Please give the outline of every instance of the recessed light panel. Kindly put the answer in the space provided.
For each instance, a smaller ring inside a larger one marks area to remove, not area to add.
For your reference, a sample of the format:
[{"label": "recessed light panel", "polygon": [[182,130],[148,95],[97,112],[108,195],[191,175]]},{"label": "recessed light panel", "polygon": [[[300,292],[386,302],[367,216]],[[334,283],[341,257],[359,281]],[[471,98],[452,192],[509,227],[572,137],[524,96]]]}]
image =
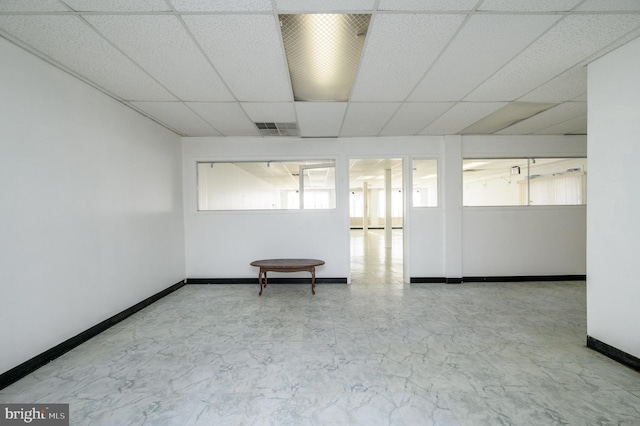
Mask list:
[{"label": "recessed light panel", "polygon": [[348,100],[355,77],[369,24],[371,15],[365,14],[285,14],[280,16],[281,28],[294,95],[295,101],[336,102],[343,102]]}]

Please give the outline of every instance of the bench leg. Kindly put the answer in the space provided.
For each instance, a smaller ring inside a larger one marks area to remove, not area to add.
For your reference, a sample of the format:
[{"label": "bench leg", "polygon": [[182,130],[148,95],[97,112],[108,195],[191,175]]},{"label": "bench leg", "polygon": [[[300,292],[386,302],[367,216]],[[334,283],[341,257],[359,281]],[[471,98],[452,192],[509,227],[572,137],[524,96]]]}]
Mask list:
[{"label": "bench leg", "polygon": [[260,270],[258,279],[259,281],[260,289],[259,296],[261,296],[263,291],[263,288],[266,288],[267,284],[266,271],[264,271]]}]

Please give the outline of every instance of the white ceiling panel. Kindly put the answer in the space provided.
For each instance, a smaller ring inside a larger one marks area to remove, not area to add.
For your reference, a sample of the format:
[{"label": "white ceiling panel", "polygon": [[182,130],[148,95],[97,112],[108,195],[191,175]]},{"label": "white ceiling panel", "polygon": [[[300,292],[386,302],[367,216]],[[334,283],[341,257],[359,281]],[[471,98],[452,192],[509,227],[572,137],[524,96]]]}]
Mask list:
[{"label": "white ceiling panel", "polygon": [[[578,134],[586,132],[587,64],[640,36],[640,0],[156,0],[0,0],[0,36],[131,106],[177,132],[191,136],[256,136],[255,123],[298,124],[299,134],[305,137],[428,135],[475,133],[498,134]],[[346,102],[294,102],[278,13],[346,13],[350,12],[372,14],[351,94]]]},{"label": "white ceiling panel", "polygon": [[587,0],[575,10],[582,11],[640,11],[640,1],[636,0]]},{"label": "white ceiling panel", "polygon": [[380,133],[383,136],[410,135],[417,134],[455,104],[451,102],[435,102],[433,103],[403,103],[402,105]]},{"label": "white ceiling panel", "polygon": [[0,3],[0,12],[40,12],[63,11],[68,11],[69,9],[56,0],[2,0]]},{"label": "white ceiling panel", "polygon": [[338,136],[344,119],[347,103],[341,102],[295,102],[295,107],[297,114],[301,137],[334,137]]},{"label": "white ceiling panel", "polygon": [[289,101],[293,100],[286,60],[277,21],[272,15],[209,15],[207,16],[185,16],[184,20],[218,71],[238,100],[259,102],[268,101]]},{"label": "white ceiling panel", "polygon": [[587,114],[550,127],[539,131],[535,132],[535,134],[549,135],[566,134],[586,134],[587,122]]},{"label": "white ceiling panel", "polygon": [[77,17],[65,15],[54,15],[32,16],[8,15],[0,17],[0,28],[21,41],[28,44],[43,54],[119,98],[129,100],[176,100],[173,96]]},{"label": "white ceiling panel", "polygon": [[293,102],[258,102],[256,103],[241,103],[242,107],[250,119],[254,122],[296,122],[296,116]]},{"label": "white ceiling panel", "polygon": [[164,0],[137,0],[133,1],[129,0],[64,0],[65,3],[75,11],[123,12],[136,12],[134,11],[147,12],[169,11],[171,10]]},{"label": "white ceiling panel", "polygon": [[276,0],[278,11],[286,13],[289,12],[297,13],[299,12],[303,13],[320,12],[327,13],[360,11],[364,12],[373,10],[375,4],[375,0],[324,0],[320,2],[316,0]]},{"label": "white ceiling panel", "polygon": [[458,101],[474,89],[532,42],[554,23],[558,20],[559,16],[549,15],[521,15],[513,16],[491,15],[477,15],[471,17],[410,96],[409,101]]},{"label": "white ceiling panel", "polygon": [[478,2],[478,0],[381,0],[379,6],[380,10],[399,11],[470,11],[474,9]]},{"label": "white ceiling panel", "polygon": [[340,136],[377,136],[385,125],[393,115],[400,105],[400,103],[353,103],[349,104]]},{"label": "white ceiling panel", "polygon": [[183,102],[131,102],[133,106],[166,125],[184,136],[204,136],[209,135],[220,136],[221,134],[217,131],[208,123],[191,110]]},{"label": "white ceiling panel", "polygon": [[272,7],[271,0],[170,0],[176,10],[181,11],[215,12],[229,12],[252,11],[271,11]]},{"label": "white ceiling panel", "polygon": [[427,15],[389,14],[375,16],[369,30],[359,71],[351,97],[352,101],[402,101],[407,97],[451,38],[464,19],[464,15]]},{"label": "white ceiling panel", "polygon": [[484,0],[478,9],[482,11],[498,11],[521,12],[537,12],[560,11],[569,11],[584,0],[521,0]]},{"label": "white ceiling panel", "polygon": [[486,100],[507,101],[515,100],[539,86],[554,78],[586,57],[592,55],[640,25],[640,15],[571,15],[564,19],[517,57],[470,94],[465,100],[478,101]]},{"label": "white ceiling panel", "polygon": [[221,103],[209,103],[191,102],[186,104],[191,109],[203,118],[222,134],[226,136],[236,135],[237,136],[259,136],[259,132],[254,124],[244,113],[239,104],[235,102]]},{"label": "white ceiling panel", "polygon": [[425,135],[437,135],[456,134],[467,127],[506,105],[506,103],[500,102],[481,102],[477,103],[469,102],[462,102],[456,104],[422,131],[419,133]]},{"label": "white ceiling panel", "polygon": [[569,101],[574,99],[578,96],[585,93],[587,89],[587,67],[579,67],[572,68],[545,84],[541,86],[519,99],[519,101],[532,102],[554,102],[556,103]]},{"label": "white ceiling panel", "polygon": [[532,117],[517,123],[496,133],[499,134],[531,134],[539,131],[587,114],[587,106],[586,102],[570,102],[561,104],[540,113]]},{"label": "white ceiling panel", "polygon": [[106,37],[180,99],[187,101],[228,101],[234,99],[226,87],[189,36],[176,17],[168,15],[86,15],[85,18]]}]

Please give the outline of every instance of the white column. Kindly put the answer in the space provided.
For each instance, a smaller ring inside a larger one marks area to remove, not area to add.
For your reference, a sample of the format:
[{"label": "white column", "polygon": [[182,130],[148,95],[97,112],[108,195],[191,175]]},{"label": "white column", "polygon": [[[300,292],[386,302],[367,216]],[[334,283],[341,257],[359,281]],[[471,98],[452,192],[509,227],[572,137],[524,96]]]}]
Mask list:
[{"label": "white column", "polygon": [[444,137],[444,150],[445,154],[444,163],[444,179],[446,188],[444,196],[445,218],[445,273],[446,278],[456,280],[462,278],[462,188],[462,140],[461,136],[455,135],[449,135]]},{"label": "white column", "polygon": [[385,248],[392,248],[392,210],[391,206],[392,202],[392,194],[391,169],[385,169],[385,194],[386,198],[385,219]]},{"label": "white column", "polygon": [[589,65],[588,72],[588,193],[587,216],[587,332],[588,336],[633,356],[640,357],[640,287],[637,282],[640,271],[638,259],[638,243],[640,239],[638,183],[640,179],[640,169],[637,164],[640,153],[638,138],[640,128],[640,39],[636,39],[609,53]]},{"label": "white column", "polygon": [[363,231],[364,235],[368,234],[369,211],[369,197],[368,182],[364,182],[363,185]]}]

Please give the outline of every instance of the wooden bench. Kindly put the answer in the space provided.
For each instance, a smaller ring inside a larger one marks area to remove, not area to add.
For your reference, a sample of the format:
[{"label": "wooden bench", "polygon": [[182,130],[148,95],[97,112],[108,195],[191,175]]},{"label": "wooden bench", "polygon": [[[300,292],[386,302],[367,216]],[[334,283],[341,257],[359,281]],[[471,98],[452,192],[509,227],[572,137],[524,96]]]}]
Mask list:
[{"label": "wooden bench", "polygon": [[306,271],[311,273],[312,294],[315,295],[315,267],[325,264],[324,260],[312,259],[266,259],[251,262],[250,265],[255,266],[260,268],[258,278],[260,286],[260,290],[259,295],[262,295],[263,288],[267,288],[267,271],[278,272],[295,272]]}]

